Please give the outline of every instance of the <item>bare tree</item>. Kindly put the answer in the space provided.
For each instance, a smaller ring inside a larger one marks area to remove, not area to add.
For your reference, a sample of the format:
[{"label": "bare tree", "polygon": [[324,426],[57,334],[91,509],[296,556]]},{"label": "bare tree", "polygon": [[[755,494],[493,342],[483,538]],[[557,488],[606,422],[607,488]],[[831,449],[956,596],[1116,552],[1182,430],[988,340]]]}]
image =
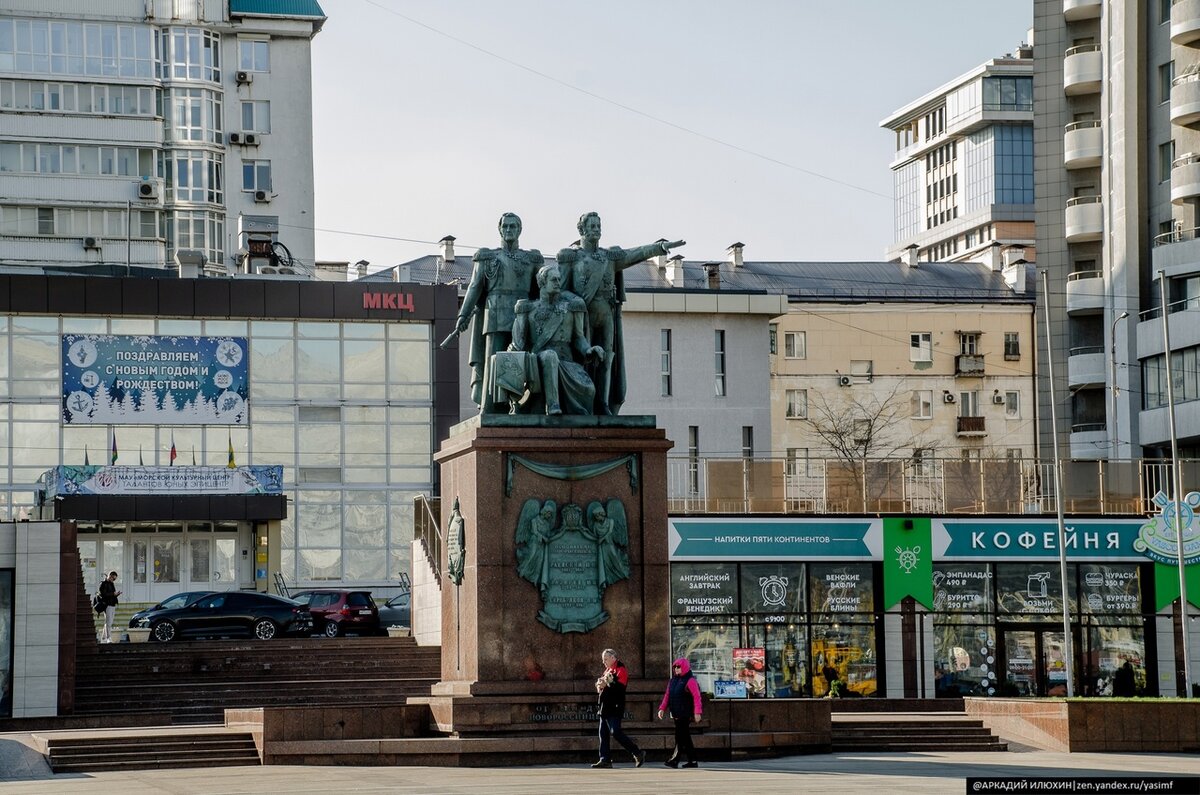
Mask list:
[{"label": "bare tree", "polygon": [[914,434],[909,431],[909,399],[902,391],[903,384],[898,383],[890,392],[882,394],[871,392],[857,394],[849,390],[840,390],[836,398],[831,400],[825,393],[814,391],[809,402],[808,417],[812,431],[822,440],[837,460],[836,465],[826,467],[827,487],[833,498],[845,500],[847,507],[861,503],[864,511],[902,509],[904,472],[916,449],[933,450],[938,444],[924,439],[924,431]]}]

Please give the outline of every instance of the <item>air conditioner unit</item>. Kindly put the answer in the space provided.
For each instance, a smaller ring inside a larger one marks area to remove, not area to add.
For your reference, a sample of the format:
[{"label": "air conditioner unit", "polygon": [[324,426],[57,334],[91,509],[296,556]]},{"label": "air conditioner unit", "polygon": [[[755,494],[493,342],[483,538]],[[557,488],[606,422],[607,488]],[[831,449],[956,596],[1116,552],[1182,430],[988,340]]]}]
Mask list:
[{"label": "air conditioner unit", "polygon": [[90,236],[82,238],[83,249],[100,249],[100,243],[99,238]]},{"label": "air conditioner unit", "polygon": [[240,85],[249,84],[253,82],[253,73],[246,71],[237,71],[235,75],[236,83]]},{"label": "air conditioner unit", "polygon": [[138,197],[141,199],[157,199],[159,195],[158,186],[155,182],[149,181],[145,181],[138,184]]},{"label": "air conditioner unit", "polygon": [[999,393],[995,393],[992,397],[993,404],[998,405],[1003,405],[1007,402],[1005,396]]},{"label": "air conditioner unit", "polygon": [[258,274],[266,274],[273,275],[279,272],[275,267],[271,266],[262,266],[258,268]]},{"label": "air conditioner unit", "polygon": [[249,146],[254,146],[258,145],[259,141],[257,134],[253,133],[242,133],[242,144]]},{"label": "air conditioner unit", "polygon": [[943,401],[948,404],[952,404],[956,402],[956,396],[952,393],[946,391],[943,395]]},{"label": "air conditioner unit", "polygon": [[296,273],[295,268],[284,266],[278,267],[278,273],[284,275],[295,275]]},{"label": "air conditioner unit", "polygon": [[263,190],[256,190],[254,193],[254,201],[258,203],[266,203],[270,201],[270,197],[267,191]]},{"label": "air conditioner unit", "polygon": [[852,383],[852,378],[847,375],[843,375],[838,377],[838,382],[840,386],[850,386]]},{"label": "air conditioner unit", "polygon": [[243,134],[238,132],[230,132],[228,135],[228,142],[233,145],[243,144]]}]

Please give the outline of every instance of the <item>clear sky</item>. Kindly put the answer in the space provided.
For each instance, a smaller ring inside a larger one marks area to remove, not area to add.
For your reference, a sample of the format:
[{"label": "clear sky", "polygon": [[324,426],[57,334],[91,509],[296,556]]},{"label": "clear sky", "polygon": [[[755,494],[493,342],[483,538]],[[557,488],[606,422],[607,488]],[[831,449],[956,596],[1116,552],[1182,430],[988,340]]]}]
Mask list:
[{"label": "clear sky", "polygon": [[322,0],[328,20],[313,42],[317,255],[321,260],[370,260],[372,271],[435,252],[437,240],[448,234],[457,237],[460,254],[470,255],[476,246],[498,246],[497,222],[502,211],[516,211],[525,222],[521,246],[553,253],[575,240],[578,215],[596,209],[604,220],[604,245],[638,246],[662,237],[689,241],[681,251],[689,260],[724,260],[727,245],[743,241],[747,260],[880,260],[893,235],[891,162],[895,137],[878,123],[896,109],[991,58],[1013,52],[1032,24],[1031,0],[859,0],[852,2],[781,0]]}]

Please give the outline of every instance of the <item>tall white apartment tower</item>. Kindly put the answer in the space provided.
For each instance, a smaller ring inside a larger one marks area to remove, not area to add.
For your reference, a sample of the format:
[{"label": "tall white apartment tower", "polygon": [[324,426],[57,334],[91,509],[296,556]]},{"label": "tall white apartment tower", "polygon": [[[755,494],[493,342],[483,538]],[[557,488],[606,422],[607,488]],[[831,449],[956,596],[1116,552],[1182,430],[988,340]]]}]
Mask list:
[{"label": "tall white apartment tower", "polygon": [[1023,258],[1034,260],[1033,81],[1033,48],[1022,43],[1014,52],[984,63],[902,107],[880,123],[895,134],[896,150],[891,166],[894,178],[895,212],[894,242],[885,255],[890,262],[907,256],[926,261],[980,261],[999,267],[1003,246],[1024,248]]},{"label": "tall white apartment tower", "polygon": [[1200,456],[1200,390],[1196,378],[1200,341],[1200,215],[1200,0],[1035,0],[1035,71],[1034,69],[1038,267],[1047,270],[1049,289],[1038,296],[1049,304],[1050,345],[1040,351],[1039,371],[1046,373],[1046,353],[1053,357],[1058,405],[1051,407],[1048,389],[1041,390],[1042,454],[1050,456],[1050,410],[1056,410],[1062,449],[1075,459],[1124,459],[1170,455],[1159,270],[1165,273],[1181,458]]},{"label": "tall white apartment tower", "polygon": [[128,269],[175,267],[177,251],[186,252],[212,276],[245,270],[245,227],[279,229],[273,239],[303,273],[314,265],[311,42],[326,18],[314,0],[9,0],[0,9],[0,267],[80,270],[120,274]]}]

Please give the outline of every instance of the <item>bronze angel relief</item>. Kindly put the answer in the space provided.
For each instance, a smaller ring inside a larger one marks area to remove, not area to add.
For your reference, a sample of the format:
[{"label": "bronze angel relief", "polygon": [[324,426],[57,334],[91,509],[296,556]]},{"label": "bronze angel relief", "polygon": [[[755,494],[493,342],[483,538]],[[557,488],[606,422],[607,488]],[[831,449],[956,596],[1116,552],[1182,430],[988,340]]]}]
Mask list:
[{"label": "bronze angel relief", "polygon": [[576,503],[562,507],[560,523],[556,502],[531,498],[525,502],[519,515],[516,531],[517,574],[537,587],[543,603],[537,619],[556,632],[588,632],[606,621],[610,615],[603,609],[602,597],[606,587],[631,575],[628,551],[629,535],[625,509],[620,500],[592,501],[585,512]]}]

